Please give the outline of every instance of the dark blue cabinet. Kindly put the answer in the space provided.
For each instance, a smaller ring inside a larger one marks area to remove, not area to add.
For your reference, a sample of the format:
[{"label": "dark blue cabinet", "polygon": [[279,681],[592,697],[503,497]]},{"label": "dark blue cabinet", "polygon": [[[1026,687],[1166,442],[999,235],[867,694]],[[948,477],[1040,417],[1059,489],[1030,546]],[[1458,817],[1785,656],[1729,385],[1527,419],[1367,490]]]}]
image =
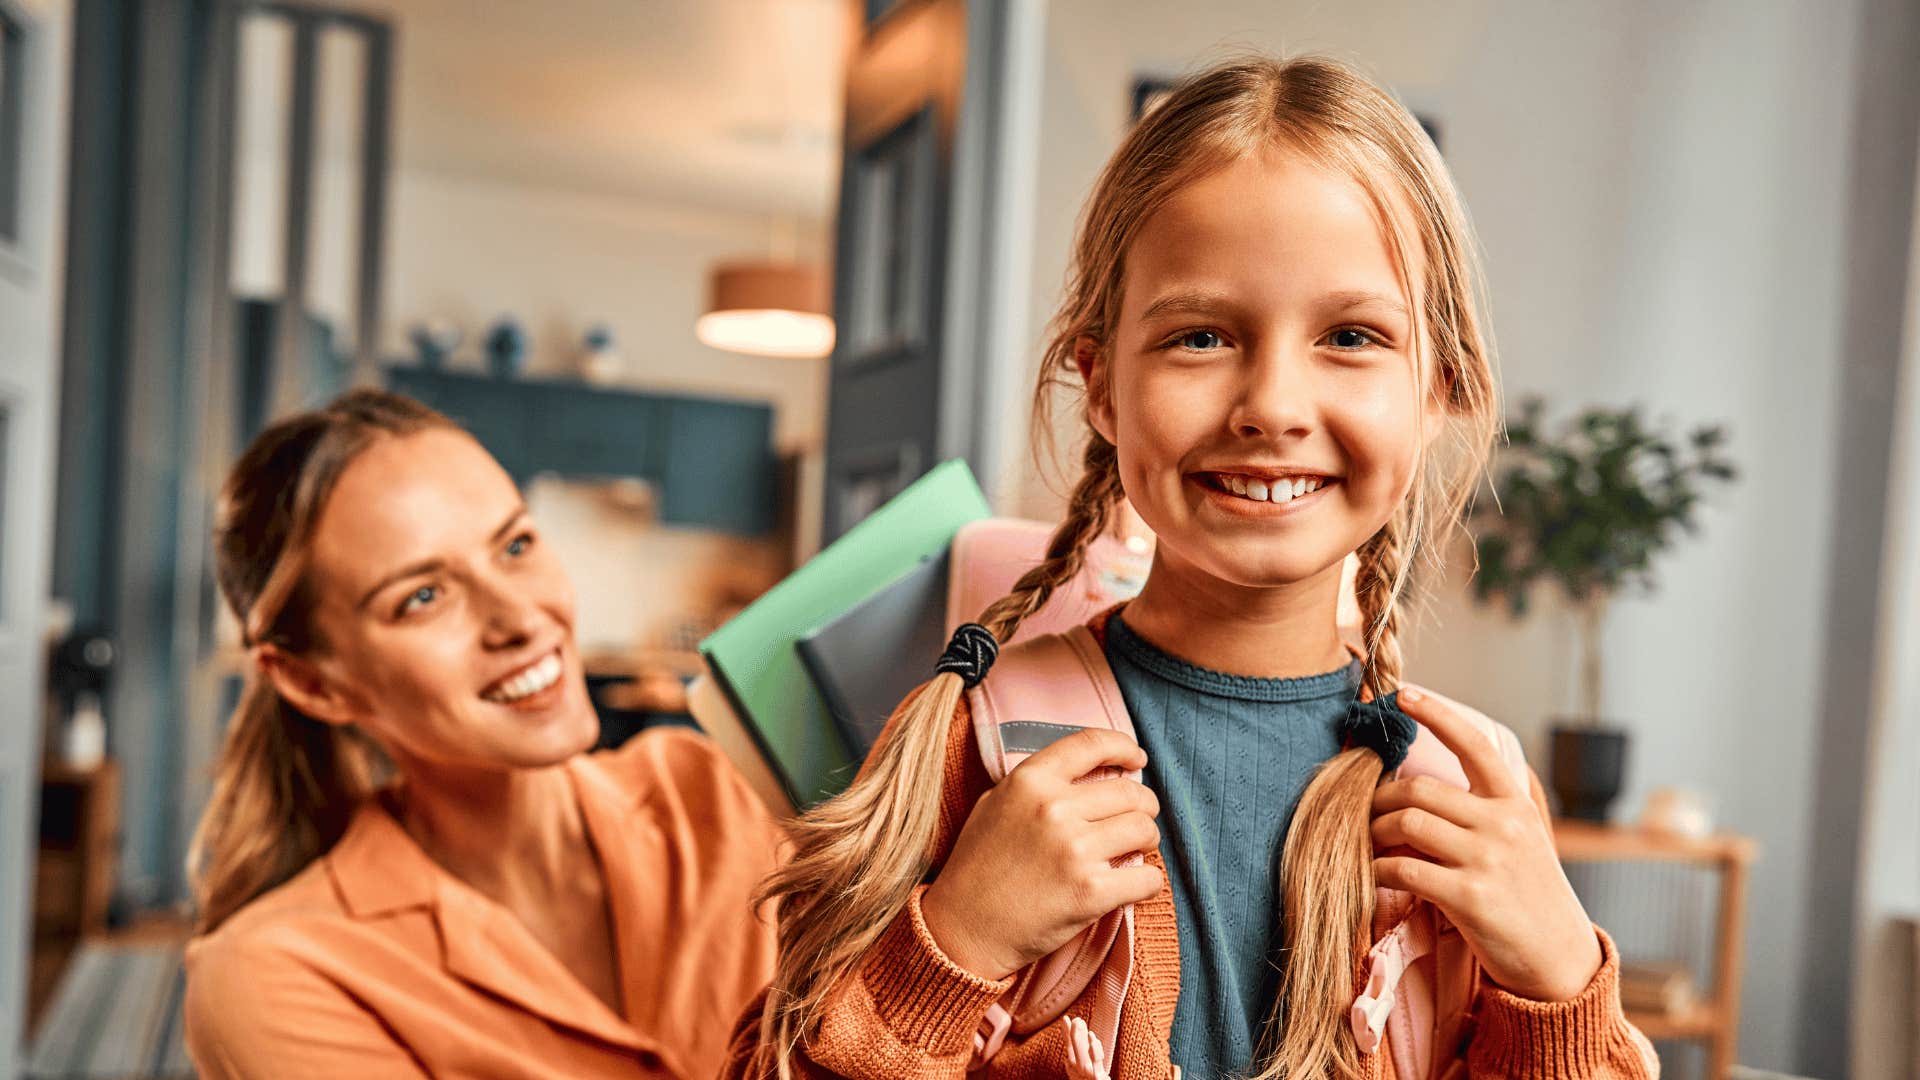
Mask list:
[{"label": "dark blue cabinet", "polygon": [[770,528],[776,499],[771,456],[765,449],[770,436],[772,409],[765,405],[685,398],[675,398],[669,409],[667,468],[662,488],[662,519],[667,521],[702,522],[727,531],[746,534],[762,534]]},{"label": "dark blue cabinet", "polygon": [[577,479],[635,477],[652,482],[659,490],[661,522],[757,536],[772,528],[776,499],[771,407],[767,404],[626,391],[561,380],[503,379],[471,373],[396,366],[386,372],[390,388],[423,401],[460,422],[523,484],[543,471]]},{"label": "dark blue cabinet", "polygon": [[472,433],[522,486],[538,471],[528,435],[531,417],[523,395],[514,393],[515,385],[483,377],[418,369],[397,368],[388,370],[389,388],[417,399],[452,418]]},{"label": "dark blue cabinet", "polygon": [[539,470],[570,476],[636,476],[659,482],[665,473],[667,399],[628,392],[616,392],[585,385],[554,383],[510,383],[525,396],[525,410],[531,417],[528,439]]}]

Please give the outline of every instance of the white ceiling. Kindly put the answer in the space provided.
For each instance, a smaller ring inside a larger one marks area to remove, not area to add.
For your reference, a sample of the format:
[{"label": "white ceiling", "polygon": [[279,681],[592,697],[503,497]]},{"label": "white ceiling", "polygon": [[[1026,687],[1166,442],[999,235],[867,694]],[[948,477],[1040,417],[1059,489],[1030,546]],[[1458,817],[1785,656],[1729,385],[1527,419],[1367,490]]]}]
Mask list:
[{"label": "white ceiling", "polygon": [[731,210],[775,213],[813,220],[830,219],[838,167],[843,75],[857,14],[848,0],[373,0],[355,7],[391,18],[396,28],[398,74],[394,144],[398,169],[420,169]]}]

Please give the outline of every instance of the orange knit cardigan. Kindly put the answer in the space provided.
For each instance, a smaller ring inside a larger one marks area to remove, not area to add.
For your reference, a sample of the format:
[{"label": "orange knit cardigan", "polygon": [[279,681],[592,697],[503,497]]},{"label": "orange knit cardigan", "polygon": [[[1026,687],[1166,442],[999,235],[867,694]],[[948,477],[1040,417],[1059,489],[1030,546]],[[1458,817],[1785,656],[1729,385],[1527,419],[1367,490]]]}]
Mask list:
[{"label": "orange knit cardigan", "polygon": [[[920,907],[923,884],[868,952],[857,972],[833,993],[820,1026],[795,1058],[800,1076],[880,1080],[964,1078],[974,1035],[989,1007],[1013,986],[1016,976],[997,981],[981,978],[945,957],[923,923]],[[1464,1076],[1476,1080],[1656,1080],[1646,1042],[1625,1018],[1618,998],[1618,958],[1610,937],[1596,927],[1603,954],[1603,964],[1580,996],[1551,1004],[1517,997],[1486,981],[1480,993]],[[1168,1044],[1180,982],[1179,947],[1171,889],[1165,883],[1154,897],[1135,906],[1137,965],[1119,1025],[1113,1080],[1167,1080],[1174,1075]],[[939,819],[929,881],[943,865],[976,800],[992,786],[975,742],[968,704],[964,695],[949,727]],[[1020,1041],[1010,1037],[984,1073],[993,1080],[1063,1080],[1067,1058],[1066,1032],[1056,1023]],[[725,1077],[749,1077],[765,1000],[764,992],[753,1000],[736,1027]],[[1363,1057],[1364,1080],[1394,1080],[1393,1068],[1385,1050]],[[1538,777],[1532,779],[1533,800],[1548,817]],[[1089,626],[1104,645],[1104,613]],[[1166,870],[1156,849],[1145,853],[1149,864]],[[1086,1016],[1085,997],[1068,1012]],[[1436,1074],[1458,1077],[1458,1070],[1437,1066]],[[890,736],[904,703],[881,737]],[[1391,927],[1375,925],[1376,938]]]}]

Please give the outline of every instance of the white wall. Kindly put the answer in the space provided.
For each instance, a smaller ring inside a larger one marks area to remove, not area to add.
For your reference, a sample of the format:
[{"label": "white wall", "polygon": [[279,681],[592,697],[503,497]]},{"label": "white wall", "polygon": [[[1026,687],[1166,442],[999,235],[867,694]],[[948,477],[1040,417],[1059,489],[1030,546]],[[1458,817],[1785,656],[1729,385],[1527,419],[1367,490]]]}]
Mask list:
[{"label": "white wall", "polygon": [[528,507],[568,573],[576,592],[575,639],[584,656],[633,655],[638,650],[687,647],[681,627],[692,627],[696,639],[712,628],[729,595],[757,593],[781,577],[789,555],[770,541],[678,527],[664,527],[611,505],[595,486],[569,483],[547,476],[533,479],[526,493]]},{"label": "white wall", "polygon": [[[391,182],[385,268],[383,356],[407,361],[415,354],[407,334],[421,319],[448,319],[466,333],[454,365],[480,365],[481,340],[496,318],[511,313],[529,331],[531,374],[573,374],[581,335],[596,321],[611,326],[624,361],[617,378],[632,385],[769,401],[776,407],[776,443],[784,449],[814,445],[822,438],[826,363],[752,357],[708,348],[696,339],[692,326],[704,308],[708,271],[721,259],[768,257],[777,236],[800,258],[822,259],[829,244],[825,223],[780,221],[754,212],[734,213],[412,169],[397,173]],[[273,295],[281,286],[275,190],[263,159],[240,173],[233,273],[236,291]],[[351,327],[350,244],[315,245],[311,307],[339,328]],[[351,173],[338,163],[321,166],[315,201],[334,221],[352,222]]]},{"label": "white wall", "polygon": [[[693,324],[704,308],[708,272],[720,259],[768,257],[777,224],[762,214],[720,212],[421,172],[403,172],[395,179],[387,267],[387,331],[393,351],[411,353],[404,343],[407,327],[423,317],[450,318],[469,330],[465,351],[477,356],[478,339],[496,316],[512,312],[530,331],[534,372],[571,372],[580,334],[596,320],[611,326],[625,361],[621,379],[638,385],[772,401],[776,410],[776,442],[783,447],[814,444],[822,436],[826,363],[753,357],[711,349],[695,339]],[[825,225],[809,221],[798,236],[802,257],[819,258],[827,243]]]},{"label": "white wall", "polygon": [[1881,644],[1877,658],[1869,747],[1854,963],[1852,1045],[1855,1080],[1897,1080],[1920,1067],[1920,963],[1912,928],[1920,919],[1920,846],[1914,832],[1920,821],[1920,786],[1912,778],[1920,755],[1920,214],[1916,214],[1908,279],[1909,288],[1888,517],[1882,556],[1886,566],[1879,613]]},{"label": "white wall", "polygon": [[[1660,565],[1661,592],[1620,603],[1606,639],[1606,708],[1634,731],[1630,783],[1619,807],[1631,815],[1650,787],[1680,784],[1705,790],[1725,827],[1757,837],[1764,851],[1752,883],[1740,1059],[1763,1068],[1794,1065],[1813,752],[1820,690],[1824,593],[1841,348],[1844,216],[1857,3],[1529,3],[1518,0],[1328,3],[1250,1],[1172,6],[1141,0],[1052,0],[1048,17],[1028,353],[1006,359],[1014,388],[1029,386],[1042,326],[1058,297],[1076,212],[1125,125],[1134,75],[1182,72],[1235,46],[1331,50],[1361,63],[1441,126],[1443,149],[1465,194],[1487,252],[1492,310],[1507,394],[1542,393],[1559,408],[1638,401],[1681,422],[1726,421],[1744,478],[1703,515],[1703,532]],[[1464,602],[1457,587],[1437,605],[1441,623],[1412,640],[1411,675],[1476,703],[1520,731],[1539,762],[1548,718],[1572,705],[1565,629],[1539,619],[1517,627]],[[1029,481],[1000,500],[1019,513],[1050,513],[1058,504]],[[1004,415],[1019,424],[1025,403],[1008,399]]]}]

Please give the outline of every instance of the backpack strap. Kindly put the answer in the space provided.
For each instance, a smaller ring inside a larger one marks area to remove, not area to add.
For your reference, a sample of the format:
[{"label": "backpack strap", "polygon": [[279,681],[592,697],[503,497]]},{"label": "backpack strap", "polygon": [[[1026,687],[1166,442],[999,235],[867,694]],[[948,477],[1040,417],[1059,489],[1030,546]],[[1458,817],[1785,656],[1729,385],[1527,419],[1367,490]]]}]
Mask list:
[{"label": "backpack strap", "polygon": [[[988,776],[997,784],[1023,760],[1058,739],[1086,727],[1112,730],[1136,737],[1117,683],[1097,641],[1083,624],[1061,633],[1036,636],[1004,648],[987,677],[967,692],[977,744]],[[1110,1055],[1116,1050],[1120,1011],[1132,981],[1135,931],[1132,904],[1107,914],[1061,948],[1027,968],[1009,992],[991,1008],[977,1035],[970,1070],[982,1067],[1000,1049],[1009,1034],[1027,1035],[1056,1021],[1092,987],[1091,1014],[1082,1018]],[[1124,775],[1137,781],[1140,772],[1106,768],[1091,773],[1076,782],[1094,782]]]},{"label": "backpack strap", "polygon": [[1004,648],[986,678],[968,692],[975,733],[983,764],[996,784],[1024,759],[1061,737],[1089,727],[1118,731],[1134,739],[1135,733],[1117,683],[1101,649],[1086,626],[1081,625],[1059,634],[1041,635]]},{"label": "backpack strap", "polygon": [[[1463,936],[1434,905],[1400,890],[1379,888],[1376,900],[1376,926],[1389,925],[1367,954],[1364,985],[1350,1012],[1358,1048],[1370,1053],[1386,1042],[1398,1078],[1417,1080],[1445,1076],[1445,1068],[1461,1057],[1461,1049],[1471,1034],[1471,1015],[1479,980],[1480,965]],[[1427,775],[1464,790],[1470,786],[1457,757],[1428,729],[1421,725],[1396,778]],[[1510,730],[1477,711],[1462,707],[1465,715],[1499,750],[1502,759],[1521,785],[1529,784],[1527,765],[1518,740]]]}]

